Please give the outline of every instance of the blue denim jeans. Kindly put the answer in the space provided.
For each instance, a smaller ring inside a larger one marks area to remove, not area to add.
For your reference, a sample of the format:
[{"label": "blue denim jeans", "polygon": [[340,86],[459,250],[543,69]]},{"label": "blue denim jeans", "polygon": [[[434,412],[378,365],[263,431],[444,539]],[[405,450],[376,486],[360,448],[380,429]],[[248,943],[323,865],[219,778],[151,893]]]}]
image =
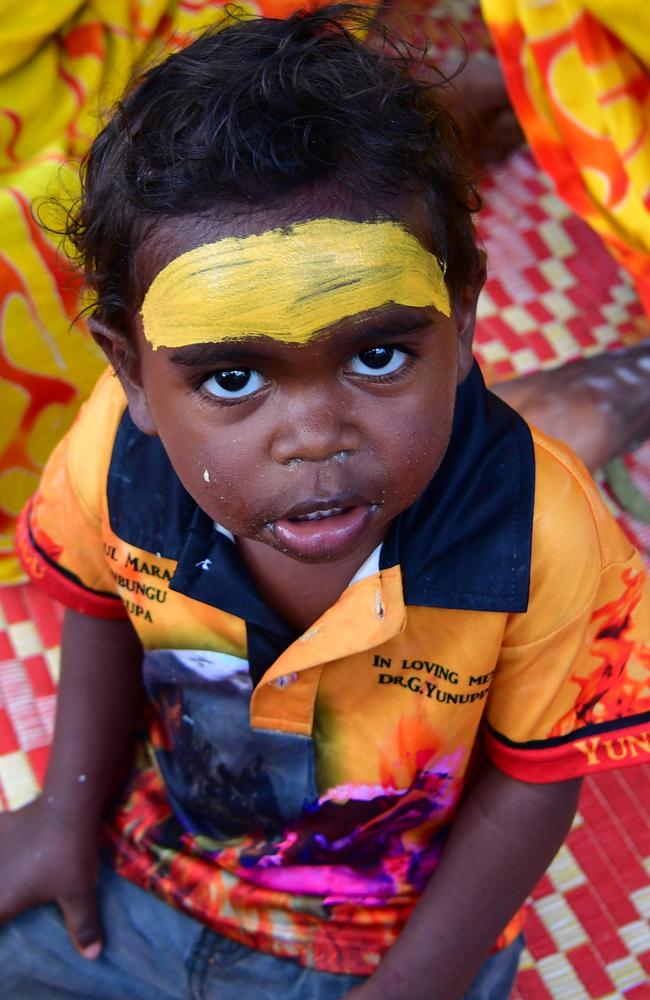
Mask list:
[{"label": "blue denim jeans", "polygon": [[[34,908],[0,927],[0,995],[8,1000],[220,1000],[337,1000],[364,980],[360,977],[319,972],[248,948],[222,936],[116,875],[107,867],[102,869],[98,892],[105,937],[104,951],[97,961],[82,960],[70,942],[57,907],[50,905]],[[493,956],[486,962],[464,1000],[507,1000],[515,978],[522,942],[518,941],[504,951]],[[435,1000],[435,987],[432,983],[432,1000]]]}]

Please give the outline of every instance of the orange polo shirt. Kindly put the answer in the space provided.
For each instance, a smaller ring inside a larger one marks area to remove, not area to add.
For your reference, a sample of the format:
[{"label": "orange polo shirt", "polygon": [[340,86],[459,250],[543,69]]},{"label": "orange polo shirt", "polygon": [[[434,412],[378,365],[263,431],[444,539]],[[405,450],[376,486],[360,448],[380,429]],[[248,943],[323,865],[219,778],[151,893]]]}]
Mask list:
[{"label": "orange polo shirt", "polygon": [[[95,616],[129,616],[143,643],[148,729],[136,763],[114,806],[107,830],[119,872],[219,931],[254,947],[328,971],[370,974],[402,928],[437,863],[467,782],[486,756],[503,772],[525,782],[551,782],[650,759],[650,598],[640,558],[607,511],[586,472],[564,447],[533,431],[501,401],[486,391],[476,366],[458,394],[452,438],[442,466],[420,499],[394,522],[384,543],[365,563],[335,604],[304,635],[297,635],[264,603],[228,535],[212,523],[183,489],[158,439],[142,435],[130,421],[118,380],[105,375],[52,459],[20,525],[20,552],[30,576],[71,607]],[[521,925],[518,916],[497,943],[508,943]]]}]

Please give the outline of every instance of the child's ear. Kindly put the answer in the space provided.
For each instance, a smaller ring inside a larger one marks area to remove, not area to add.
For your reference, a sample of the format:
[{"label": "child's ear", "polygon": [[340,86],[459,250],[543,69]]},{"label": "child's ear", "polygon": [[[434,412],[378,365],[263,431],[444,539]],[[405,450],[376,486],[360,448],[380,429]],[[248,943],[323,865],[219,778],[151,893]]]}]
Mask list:
[{"label": "child's ear", "polygon": [[149,409],[142,383],[139,357],[135,344],[119,331],[91,317],[88,321],[88,326],[95,341],[102,350],[119,378],[126,395],[130,414],[133,421],[143,433],[154,436],[158,433]]},{"label": "child's ear", "polygon": [[462,383],[469,373],[473,363],[473,355],[472,350],[476,321],[477,301],[486,279],[486,268],[487,256],[484,250],[479,249],[479,261],[474,280],[464,288],[461,294],[454,299],[453,312],[459,335],[459,361],[458,384]]}]

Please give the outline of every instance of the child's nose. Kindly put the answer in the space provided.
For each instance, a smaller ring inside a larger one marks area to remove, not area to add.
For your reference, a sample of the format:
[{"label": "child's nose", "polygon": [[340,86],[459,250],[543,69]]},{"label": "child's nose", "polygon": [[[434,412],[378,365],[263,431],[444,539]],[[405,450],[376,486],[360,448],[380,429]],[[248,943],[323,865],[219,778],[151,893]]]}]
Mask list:
[{"label": "child's nose", "polygon": [[281,465],[289,465],[298,461],[321,462],[332,461],[344,461],[361,447],[361,436],[351,413],[330,397],[310,393],[290,400],[283,411],[282,418],[276,427],[272,444],[272,458]]}]

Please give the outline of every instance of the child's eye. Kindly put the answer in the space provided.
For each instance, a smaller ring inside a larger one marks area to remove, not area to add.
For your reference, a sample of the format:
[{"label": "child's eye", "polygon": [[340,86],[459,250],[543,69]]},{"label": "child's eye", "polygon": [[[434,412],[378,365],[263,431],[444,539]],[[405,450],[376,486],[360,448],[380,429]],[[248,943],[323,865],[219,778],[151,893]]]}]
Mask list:
[{"label": "child's eye", "polygon": [[389,375],[399,370],[409,357],[405,352],[394,347],[386,346],[378,346],[360,352],[351,359],[349,366],[352,373],[360,375]]},{"label": "child's eye", "polygon": [[253,394],[265,384],[262,374],[254,369],[246,368],[234,368],[215,372],[202,383],[201,388],[211,395],[220,399],[232,399],[243,398]]}]

